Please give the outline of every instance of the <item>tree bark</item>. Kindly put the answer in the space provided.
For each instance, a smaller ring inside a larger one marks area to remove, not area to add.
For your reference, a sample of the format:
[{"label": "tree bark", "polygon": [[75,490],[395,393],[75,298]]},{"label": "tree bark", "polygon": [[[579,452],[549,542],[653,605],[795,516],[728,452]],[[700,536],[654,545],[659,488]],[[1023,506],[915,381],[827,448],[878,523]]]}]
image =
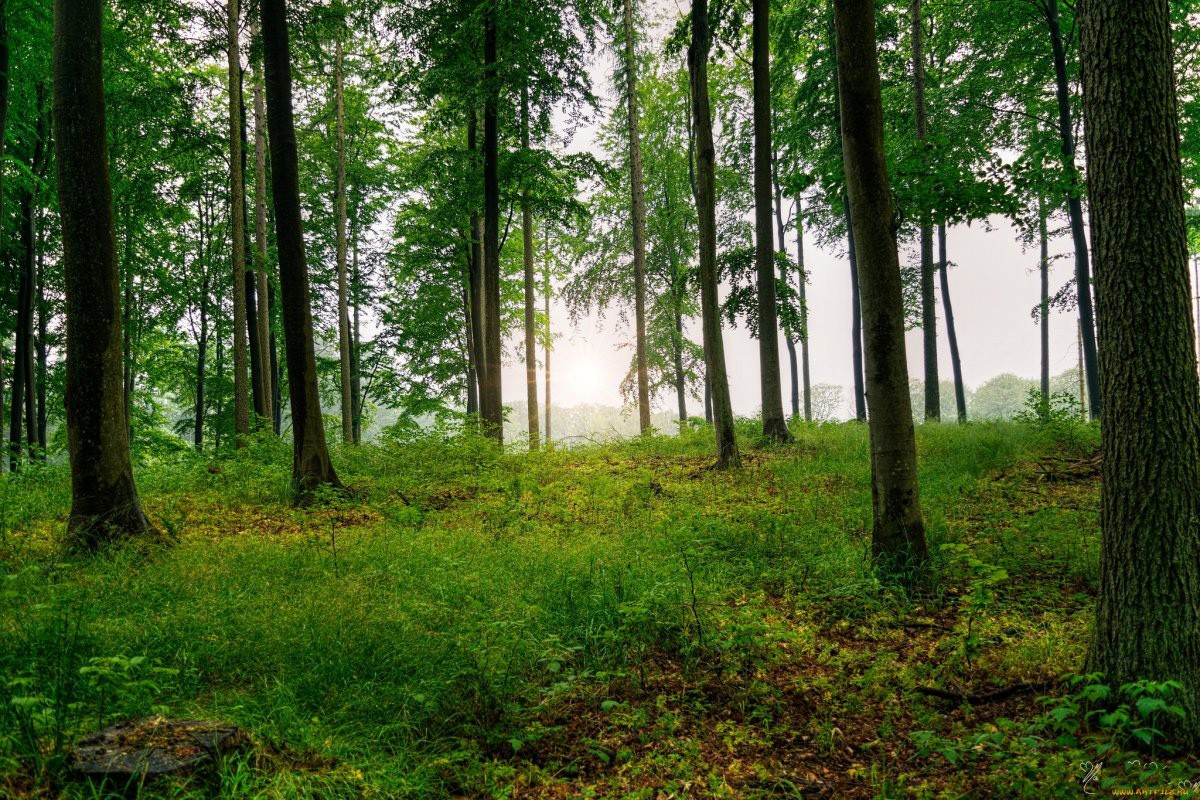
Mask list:
[{"label": "tree bark", "polygon": [[[937,326],[935,284],[935,268],[933,256],[933,229],[928,208],[920,208],[920,250],[921,254],[920,277],[924,366],[924,417],[926,421],[940,421],[940,382],[937,349]],[[918,148],[923,148],[927,135],[927,111],[925,93],[925,71],[923,51],[923,27],[921,15],[921,0],[910,0],[912,58],[916,136]],[[923,168],[928,169],[928,160],[922,155]]]},{"label": "tree bark", "polygon": [[[800,387],[799,368],[795,343],[791,334],[785,330],[784,334],[790,372],[790,394],[791,416],[796,419],[800,414]],[[787,257],[786,233],[783,212],[783,194],[773,171],[774,203],[776,230],[778,241],[778,248],[781,254]],[[787,271],[781,266],[779,270],[779,281],[782,286],[789,286]]]},{"label": "tree bark", "polygon": [[[487,361],[485,355],[486,343],[484,333],[484,310],[486,305],[482,242],[482,223],[477,210],[473,209],[470,217],[469,282],[471,338],[474,348],[474,363],[476,386],[476,412],[482,421],[483,411]],[[477,152],[477,112],[473,107],[469,112],[467,127],[467,144],[474,163]]]},{"label": "tree bark", "polygon": [[111,185],[109,180],[103,84],[102,21],[104,4],[99,0],[55,0],[53,45],[54,119],[67,317],[65,401],[73,499],[66,533],[70,546],[92,550],[107,542],[154,534],[143,513],[133,480],[122,380],[122,337]]},{"label": "tree bark", "polygon": [[550,306],[551,289],[549,231],[545,239],[545,260],[543,266],[543,293],[545,320],[544,341],[545,419],[544,437],[548,447],[553,445],[551,424],[552,420],[551,391],[551,360],[552,342]]},{"label": "tree bark", "polygon": [[812,407],[807,299],[806,292],[807,279],[802,218],[802,199],[798,195],[795,200],[796,206],[796,232],[799,298],[801,318],[801,336],[802,376],[805,420],[812,423]]},{"label": "tree bark", "polygon": [[651,426],[648,361],[647,357],[645,303],[646,295],[646,211],[640,143],[639,114],[637,95],[637,68],[632,0],[624,0],[624,57],[625,61],[632,212],[632,232],[635,302],[635,340],[639,425],[642,434],[646,434]]},{"label": "tree bark", "polygon": [[708,0],[692,0],[692,37],[688,58],[695,139],[699,246],[699,272],[701,292],[702,321],[708,381],[714,420],[718,468],[740,467],[741,463],[735,430],[721,329],[718,291],[715,168],[715,147],[713,139],[708,84],[708,60],[712,37],[708,17]]},{"label": "tree bark", "polygon": [[778,320],[772,216],[773,212],[771,106],[770,76],[769,11],[770,0],[752,0],[752,79],[754,138],[755,258],[757,278],[758,333],[763,436],[770,441],[787,442],[792,440],[783,410],[778,335]]},{"label": "tree bark", "polygon": [[[7,127],[6,128],[10,85],[9,74],[10,60],[8,30],[7,0],[0,0],[0,159],[3,158]],[[4,407],[4,390],[2,376],[2,357],[0,357],[0,420],[2,420]],[[3,192],[0,190],[0,219],[3,219]],[[0,456],[0,470],[3,470],[4,460]],[[0,421],[0,436],[3,436],[3,427]],[[2,175],[0,175],[0,188],[2,188]]]},{"label": "tree bark", "polygon": [[[536,352],[535,289],[533,219],[528,187],[522,191],[522,217],[524,273],[524,322],[528,440],[530,451],[536,451],[539,447],[539,420]],[[529,129],[529,106],[528,89],[523,87],[521,127],[522,146],[527,152],[530,146]]]},{"label": "tree bark", "polygon": [[1049,326],[1050,299],[1049,286],[1049,263],[1047,217],[1040,196],[1038,202],[1038,215],[1040,252],[1039,267],[1041,290],[1041,296],[1039,310],[1040,321],[1041,371],[1041,401],[1047,413],[1049,409],[1050,389],[1050,349]]},{"label": "tree bark", "polygon": [[359,263],[358,220],[358,207],[356,203],[350,226],[351,248],[351,278],[350,295],[352,303],[351,352],[351,392],[353,424],[353,441],[359,444],[362,440],[363,414],[364,399],[362,395],[361,370],[361,318],[360,314],[361,276]]},{"label": "tree bark", "polygon": [[844,199],[844,206],[847,232],[848,254],[852,286],[851,302],[852,306],[852,365],[854,372],[854,386],[855,420],[862,422],[867,421],[866,391],[864,381],[863,336],[863,327],[859,269],[850,199],[848,195]]},{"label": "tree bark", "polygon": [[1092,233],[1097,265],[1103,448],[1100,582],[1096,622],[1086,670],[1100,672],[1111,687],[1139,680],[1176,680],[1184,686],[1178,700],[1187,715],[1182,720],[1156,718],[1155,725],[1193,750],[1200,741],[1200,492],[1200,384],[1197,377],[1180,154],[1173,51],[1168,0],[1145,0],[1135,3],[1112,0],[1081,0],[1078,7]]},{"label": "tree bark", "polygon": [[298,499],[303,500],[320,485],[341,486],[330,460],[326,444],[317,380],[310,294],[301,216],[296,145],[292,105],[291,71],[285,0],[261,0],[266,96],[275,220],[293,438],[293,487]]},{"label": "tree bark", "polygon": [[[261,390],[262,406],[260,413],[265,420],[274,420],[276,399],[275,372],[271,354],[272,348],[271,293],[268,287],[267,196],[266,179],[266,126],[262,66],[260,62],[255,68],[253,88],[255,151],[255,260],[258,324],[258,340],[256,345],[263,368],[261,372],[262,386]],[[259,22],[256,18],[252,24],[252,39],[259,38]]]},{"label": "tree bark", "polygon": [[38,455],[43,460],[47,458],[48,444],[47,393],[49,342],[49,321],[51,310],[45,298],[45,255],[44,228],[39,224],[37,246],[37,298],[36,296],[38,334],[37,339],[37,433]]},{"label": "tree bark", "polygon": [[499,186],[498,160],[499,154],[498,86],[496,10],[491,4],[485,9],[484,64],[485,95],[484,110],[484,239],[483,278],[484,285],[483,322],[485,368],[481,385],[481,408],[484,434],[503,444],[503,419],[500,309]]},{"label": "tree bark", "polygon": [[1069,188],[1067,202],[1074,249],[1077,295],[1087,387],[1088,411],[1092,419],[1100,419],[1102,394],[1096,338],[1096,331],[1091,284],[1089,252],[1082,209],[1082,187],[1075,156],[1074,126],[1071,107],[1065,48],[1059,18],[1058,0],[1041,0],[1051,41],[1055,74],[1062,162],[1067,176]]},{"label": "tree bark", "polygon": [[835,0],[835,12],[843,149],[857,253],[861,259],[859,279],[865,328],[866,390],[870,406],[869,427],[871,444],[874,506],[873,552],[882,569],[907,573],[921,568],[929,560],[919,499],[915,444],[904,340],[904,318],[899,265],[883,136],[883,116],[876,45],[874,0]]},{"label": "tree bark", "polygon": [[340,22],[335,45],[335,138],[336,160],[335,192],[338,322],[342,436],[343,442],[354,444],[353,403],[351,380],[351,342],[349,312],[348,284],[346,140],[344,94],[344,55],[342,39],[343,26]]},{"label": "tree bark", "polygon": [[234,405],[235,414],[236,446],[240,448],[246,445],[245,437],[250,434],[250,395],[248,377],[248,363],[245,279],[245,187],[242,169],[242,124],[241,101],[240,26],[239,0],[228,0],[227,11],[228,18],[227,41],[229,109],[229,145],[231,216],[231,248],[232,262]]},{"label": "tree bark", "polygon": [[[243,274],[245,287],[244,292],[246,307],[251,404],[251,428],[257,430],[265,419],[264,408],[264,361],[259,346],[260,339],[256,273],[253,262],[257,260],[256,246],[251,237],[251,228],[249,216],[249,206],[243,190],[243,227],[245,246],[244,252],[250,254],[248,261],[244,256],[245,270]],[[241,143],[241,172],[244,188],[249,174],[249,157],[248,118],[245,91],[245,71],[241,71],[239,77],[239,128]]]},{"label": "tree bark", "polygon": [[958,422],[964,424],[967,420],[967,410],[959,349],[948,281],[948,264],[946,230],[945,222],[940,222],[938,226],[940,287],[944,309],[948,342],[950,347],[957,416]]}]

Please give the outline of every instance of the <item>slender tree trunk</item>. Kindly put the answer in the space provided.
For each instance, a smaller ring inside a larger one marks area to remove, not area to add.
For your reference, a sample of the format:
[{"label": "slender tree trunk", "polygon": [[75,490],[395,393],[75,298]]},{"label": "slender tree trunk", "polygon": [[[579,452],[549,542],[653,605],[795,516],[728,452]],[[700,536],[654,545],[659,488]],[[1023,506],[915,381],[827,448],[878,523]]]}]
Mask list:
[{"label": "slender tree trunk", "polygon": [[335,132],[336,166],[335,187],[338,320],[342,437],[344,442],[353,443],[353,401],[351,385],[351,356],[348,287],[347,240],[347,212],[345,111],[344,106],[344,57],[341,26],[339,26],[335,47]]},{"label": "slender tree trunk", "polygon": [[[921,256],[920,275],[924,369],[925,421],[940,421],[940,380],[938,367],[935,280],[935,268],[933,254],[933,229],[928,208],[921,208],[920,213],[920,246]],[[927,134],[927,111],[925,93],[925,71],[923,51],[923,27],[921,13],[921,0],[910,0],[912,61],[914,92],[915,124],[918,147],[923,149]],[[929,168],[928,160],[923,154],[922,163],[925,169]]]},{"label": "slender tree trunk", "polygon": [[49,328],[50,309],[45,298],[45,248],[43,228],[40,224],[38,230],[37,265],[37,326],[38,330],[37,343],[37,441],[40,459],[45,460],[48,448],[47,427],[47,382],[48,378]]},{"label": "slender tree trunk", "polygon": [[1058,4],[1058,0],[1041,0],[1050,35],[1055,73],[1062,160],[1069,186],[1067,203],[1075,255],[1076,284],[1088,396],[1088,411],[1092,419],[1100,419],[1102,397],[1096,341],[1096,330],[1091,283],[1089,253],[1082,208],[1081,196],[1083,191],[1075,158],[1074,127],[1068,78],[1065,46],[1061,32]]},{"label": "slender tree trunk", "polygon": [[544,343],[545,399],[545,440],[548,447],[553,445],[551,424],[552,420],[551,391],[551,362],[552,340],[550,308],[551,289],[549,232],[547,229],[547,235],[545,239],[545,258],[543,266],[543,293],[545,318]]},{"label": "slender tree trunk", "polygon": [[[259,358],[262,365],[261,376],[262,407],[260,413],[265,420],[274,420],[277,389],[275,382],[275,373],[271,353],[272,349],[271,294],[268,287],[268,252],[266,167],[266,127],[262,67],[260,62],[255,69],[253,87],[255,154],[255,261],[258,325],[258,340],[255,344],[259,351]],[[259,37],[259,21],[256,16],[252,23],[252,40]]]},{"label": "slender tree trunk", "polygon": [[872,458],[874,514],[873,554],[885,569],[908,571],[922,567],[928,559],[918,488],[915,444],[904,340],[904,319],[899,262],[893,230],[893,214],[883,139],[883,116],[875,32],[874,0],[835,0],[835,13],[843,147],[857,253],[862,259],[859,274],[865,331],[866,380],[870,409],[869,424]]},{"label": "slender tree trunk", "polygon": [[312,317],[300,202],[296,142],[292,106],[291,72],[285,0],[261,0],[267,109],[277,241],[293,438],[293,488],[301,500],[320,485],[341,486],[327,451],[317,380]]},{"label": "slender tree trunk", "polygon": [[1040,252],[1039,267],[1041,287],[1041,298],[1039,307],[1041,348],[1041,400],[1043,406],[1048,413],[1050,396],[1050,349],[1049,326],[1050,299],[1049,284],[1049,259],[1047,225],[1047,216],[1040,197],[1038,203],[1039,238]]},{"label": "slender tree trunk", "polygon": [[[272,378],[272,395],[273,429],[275,436],[281,435],[283,410],[282,403],[282,372],[278,352],[275,315],[273,312],[269,319],[269,344],[270,370]],[[268,306],[273,311],[276,307],[276,291],[274,282],[268,282]]]},{"label": "slender tree trunk", "polygon": [[[791,416],[796,419],[800,414],[800,384],[797,354],[794,338],[786,329],[784,333],[791,378],[790,388]],[[783,196],[777,178],[773,181],[774,191],[774,206],[776,229],[779,251],[786,258],[787,254],[785,226],[783,212]],[[786,270],[781,266],[779,272],[779,281],[781,286],[787,286],[789,282]]]},{"label": "slender tree trunk", "polygon": [[[8,30],[7,0],[0,0],[0,160],[3,156],[6,128],[10,84],[9,75],[9,68],[10,64]],[[2,376],[2,357],[0,357],[0,420],[3,415],[4,390]],[[0,190],[0,219],[3,219],[3,192]],[[2,470],[4,461],[0,457],[0,470]],[[0,176],[0,189],[2,189],[2,176]],[[4,432],[0,423],[0,436]]]},{"label": "slender tree trunk", "polygon": [[864,379],[863,328],[860,276],[850,198],[848,193],[844,200],[847,233],[848,253],[852,286],[852,365],[854,372],[854,387],[855,419],[860,422],[867,421],[866,391]]},{"label": "slender tree trunk", "polygon": [[244,253],[250,253],[249,260],[244,256],[244,293],[246,308],[251,405],[251,428],[257,430],[265,418],[264,407],[264,360],[259,346],[260,336],[258,329],[259,322],[256,273],[253,263],[257,258],[255,242],[251,238],[251,228],[249,216],[249,205],[245,197],[246,180],[250,169],[249,160],[248,117],[245,90],[245,71],[239,71],[238,89],[239,125],[243,198],[242,206],[243,212]]},{"label": "slender tree trunk", "polygon": [[[1189,294],[1188,255],[1169,3],[1165,0],[1131,3],[1112,0],[1082,0],[1078,5],[1091,217],[1099,290],[1103,460],[1100,583],[1096,622],[1086,670],[1102,673],[1110,687],[1141,680],[1180,682],[1183,687],[1177,699],[1186,716],[1178,720],[1160,715],[1154,723],[1193,751],[1200,742],[1200,460],[1200,397]],[[1137,53],[1136,68],[1130,66],[1129,53]]]},{"label": "slender tree trunk", "polygon": [[635,304],[635,339],[639,426],[642,434],[647,433],[651,426],[648,362],[647,358],[645,305],[646,291],[646,212],[640,143],[635,34],[632,0],[624,0],[624,50],[630,167]]},{"label": "slender tree trunk", "polygon": [[30,228],[26,220],[32,208],[31,192],[26,188],[22,188],[20,202],[20,238],[21,250],[18,279],[16,326],[14,341],[12,383],[9,426],[9,466],[12,473],[19,470],[23,459],[24,419],[27,370],[26,366],[29,353],[28,338],[30,327],[28,313],[30,289],[27,258],[32,246],[29,237]]},{"label": "slender tree trunk", "polygon": [[473,336],[474,322],[472,312],[471,294],[469,287],[469,264],[470,258],[468,253],[468,280],[461,291],[465,324],[464,337],[467,355],[467,362],[465,379],[466,385],[466,412],[469,416],[478,414],[478,390],[476,366],[477,360],[477,350]]},{"label": "slender tree trunk", "polygon": [[122,327],[123,379],[123,394],[129,438],[132,442],[132,411],[134,386],[133,327],[133,318],[135,303],[135,297],[133,288],[132,245],[133,239],[127,221],[124,226],[123,247],[123,285],[124,293],[121,311],[123,316]]},{"label": "slender tree trunk", "polygon": [[[806,295],[807,279],[804,245],[802,215],[803,206],[801,196],[795,198],[796,210],[796,229],[799,300],[801,319],[801,338],[802,376],[805,420],[812,423],[812,400],[809,349],[809,333],[807,299]],[[861,369],[857,374],[861,375]]]},{"label": "slender tree trunk", "polygon": [[773,212],[771,108],[769,28],[769,0],[752,0],[752,72],[754,135],[755,254],[757,290],[758,333],[763,434],[766,439],[777,442],[792,441],[783,410],[778,335],[778,320],[772,216]]},{"label": "slender tree trunk", "polygon": [[357,204],[350,227],[351,233],[351,297],[352,303],[351,388],[354,443],[362,443],[363,412],[363,404],[361,376],[361,319],[360,315],[361,277],[359,262],[358,223]]},{"label": "slender tree trunk", "polygon": [[209,334],[208,327],[208,282],[206,277],[200,303],[200,333],[197,343],[197,360],[196,371],[193,444],[197,451],[202,451],[203,447],[205,414],[206,410],[206,374],[207,352]]},{"label": "slender tree trunk", "polygon": [[503,420],[500,310],[499,187],[498,159],[499,155],[498,86],[496,8],[490,4],[485,11],[484,62],[485,87],[484,120],[484,278],[484,356],[486,365],[482,383],[481,404],[484,432],[498,443],[503,444]]},{"label": "slender tree trunk", "polygon": [[[528,441],[531,452],[539,448],[539,421],[536,352],[535,289],[533,219],[528,188],[524,188],[522,195],[522,210],[524,277],[524,320]],[[521,127],[522,146],[527,152],[530,146],[529,129],[529,106],[528,89],[523,87]]]},{"label": "slender tree trunk", "polygon": [[672,339],[674,367],[678,417],[680,423],[687,423],[686,382],[686,377],[683,364],[683,317],[679,310],[678,298],[676,298],[676,310],[674,316],[674,334]]},{"label": "slender tree trunk", "polygon": [[62,235],[67,321],[66,354],[66,415],[72,483],[72,503],[67,532],[70,545],[91,550],[106,542],[151,534],[134,485],[122,388],[121,324],[111,186],[109,181],[104,104],[102,41],[102,0],[56,0],[54,4],[53,68],[54,123]]},{"label": "slender tree trunk", "polygon": [[967,410],[959,349],[948,281],[948,264],[946,230],[945,222],[941,222],[938,227],[940,287],[944,309],[948,342],[950,347],[957,416],[958,422],[964,424],[967,420]]},{"label": "slender tree trunk", "polygon": [[[485,278],[483,260],[482,241],[483,237],[482,222],[477,211],[473,209],[470,217],[469,282],[471,338],[474,346],[474,362],[477,390],[476,412],[482,421],[483,414],[487,361],[485,353],[486,347],[486,339],[484,335],[484,310],[486,306]],[[478,149],[477,138],[477,114],[475,109],[471,109],[468,116],[467,133],[468,148],[474,161]]]},{"label": "slender tree trunk", "polygon": [[711,42],[708,14],[708,0],[692,0],[692,39],[688,54],[692,106],[695,134],[699,247],[699,266],[703,328],[708,380],[710,387],[716,436],[717,466],[721,468],[740,467],[741,461],[736,437],[721,329],[718,291],[716,217],[715,158],[708,85],[708,60]]},{"label": "slender tree trunk", "polygon": [[241,102],[240,25],[239,0],[228,0],[227,10],[228,34],[227,40],[229,111],[229,157],[230,168],[232,281],[233,319],[234,395],[236,447],[243,447],[250,432],[250,393],[248,380],[247,313],[245,286],[245,186],[242,171],[242,121]]}]

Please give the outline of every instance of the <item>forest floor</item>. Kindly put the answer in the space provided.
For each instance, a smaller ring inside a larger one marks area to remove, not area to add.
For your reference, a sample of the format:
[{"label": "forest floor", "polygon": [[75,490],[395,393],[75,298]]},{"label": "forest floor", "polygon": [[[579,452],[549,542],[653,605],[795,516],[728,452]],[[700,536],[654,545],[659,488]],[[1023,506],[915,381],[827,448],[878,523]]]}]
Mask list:
[{"label": "forest floor", "polygon": [[65,780],[64,755],[77,737],[110,722],[152,713],[223,720],[246,727],[259,744],[258,755],[226,762],[208,782],[148,784],[142,797],[871,798],[1071,797],[1153,789],[1189,791],[1200,765],[1160,746],[1155,719],[1170,712],[1170,687],[1142,683],[1116,711],[1099,711],[1110,690],[1095,676],[1075,676],[1084,662],[1097,587],[1099,486],[1096,429],[1067,425],[974,424],[918,427],[922,498],[935,565],[907,589],[879,581],[869,565],[870,496],[867,432],[859,425],[796,426],[793,446],[756,447],[747,421],[744,470],[712,471],[710,438],[704,431],[532,454],[498,451],[475,437],[441,432],[334,451],[335,462],[354,493],[299,510],[288,503],[290,446],[264,438],[233,458],[143,456],[137,477],[148,516],[177,542],[173,547],[68,558],[55,548],[70,500],[63,466],[40,467],[0,481],[0,797],[102,797],[105,791]]}]

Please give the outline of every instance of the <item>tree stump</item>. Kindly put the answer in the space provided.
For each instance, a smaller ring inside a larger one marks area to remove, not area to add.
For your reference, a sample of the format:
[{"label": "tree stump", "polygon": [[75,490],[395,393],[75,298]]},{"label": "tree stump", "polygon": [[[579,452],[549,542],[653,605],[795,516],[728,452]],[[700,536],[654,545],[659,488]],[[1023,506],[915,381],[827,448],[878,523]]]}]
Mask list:
[{"label": "tree stump", "polygon": [[185,776],[209,769],[222,757],[246,750],[251,746],[250,736],[242,729],[229,723],[204,720],[171,720],[156,716],[122,722],[85,737],[76,746],[70,757],[70,769],[75,776],[92,780],[139,781],[162,776]]}]

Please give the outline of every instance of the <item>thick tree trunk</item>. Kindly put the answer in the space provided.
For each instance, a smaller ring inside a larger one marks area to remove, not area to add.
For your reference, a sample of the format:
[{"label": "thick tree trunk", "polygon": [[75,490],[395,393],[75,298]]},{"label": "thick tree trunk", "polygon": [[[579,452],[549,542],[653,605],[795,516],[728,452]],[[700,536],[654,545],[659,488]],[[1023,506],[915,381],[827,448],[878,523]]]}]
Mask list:
[{"label": "thick tree trunk", "polygon": [[[255,153],[255,261],[258,325],[258,340],[255,344],[259,351],[259,358],[262,365],[261,376],[262,408],[258,411],[264,420],[274,420],[277,389],[275,382],[275,369],[271,358],[272,314],[271,294],[268,287],[267,195],[266,180],[266,126],[262,68],[261,63],[256,66],[253,86]],[[256,17],[252,24],[252,39],[258,39],[259,23]]]},{"label": "thick tree trunk", "polygon": [[[786,329],[784,333],[790,371],[790,394],[791,416],[796,419],[800,414],[800,387],[799,368],[794,338]],[[786,232],[783,211],[783,194],[773,171],[774,201],[775,221],[779,252],[787,257]],[[787,272],[781,265],[779,272],[779,279],[780,285],[785,287],[789,284]],[[799,220],[797,216],[797,224],[799,227]],[[800,207],[797,206],[797,215]]]},{"label": "thick tree trunk", "polygon": [[[924,369],[924,417],[926,421],[940,421],[940,382],[937,351],[937,326],[935,284],[935,267],[933,255],[933,230],[928,209],[923,207],[920,211],[920,250],[921,254],[920,275]],[[923,147],[927,134],[927,112],[925,94],[925,71],[923,51],[923,27],[921,15],[921,0],[910,0],[912,62],[914,93],[915,124],[918,147]],[[922,163],[928,169],[928,161],[923,156]]]},{"label": "thick tree trunk", "polygon": [[752,0],[752,78],[754,137],[755,255],[757,288],[758,333],[763,434],[766,439],[776,442],[792,441],[783,410],[778,335],[778,320],[772,216],[773,212],[772,159],[769,23],[768,17],[770,0]]},{"label": "thick tree trunk", "polygon": [[855,411],[855,420],[862,422],[867,421],[866,391],[864,381],[863,336],[863,327],[859,269],[850,199],[848,194],[844,199],[849,262],[852,286],[851,300],[852,304],[852,365],[854,372],[854,383],[853,387]]},{"label": "thick tree trunk", "polygon": [[[1140,680],[1181,682],[1184,719],[1156,718],[1155,724],[1194,749],[1200,741],[1200,466],[1200,400],[1189,293],[1188,256],[1169,4],[1166,0],[1144,0],[1136,4],[1114,0],[1080,0],[1079,15],[1092,234],[1096,254],[1103,409],[1102,542],[1097,618],[1086,670],[1103,673],[1110,687]],[[1136,68],[1130,68],[1130,53],[1137,54]]]},{"label": "thick tree trunk", "polygon": [[919,499],[915,444],[904,340],[904,319],[899,263],[893,228],[894,220],[883,139],[883,117],[875,33],[875,9],[873,0],[835,0],[835,11],[843,148],[857,253],[860,258],[859,279],[865,330],[866,384],[870,408],[869,425],[872,459],[874,514],[873,553],[884,569],[908,572],[922,567],[929,560]]},{"label": "thick tree trunk", "polygon": [[692,108],[695,133],[699,251],[699,270],[705,354],[715,429],[718,468],[740,467],[741,463],[735,430],[721,328],[718,291],[715,168],[715,146],[713,140],[708,81],[708,60],[711,42],[708,14],[708,0],[692,0],[692,39],[688,54]]},{"label": "thick tree trunk", "polygon": [[1058,0],[1041,0],[1050,35],[1056,80],[1056,91],[1062,159],[1069,186],[1067,204],[1073,240],[1078,304],[1087,387],[1088,411],[1092,419],[1100,419],[1102,390],[1100,379],[1091,283],[1089,251],[1084,222],[1081,197],[1083,190],[1075,158],[1074,127],[1067,70],[1066,53],[1060,25]]},{"label": "thick tree trunk", "polygon": [[293,487],[299,499],[303,499],[320,485],[341,486],[327,451],[317,380],[310,295],[301,216],[296,145],[292,105],[291,71],[285,0],[262,0],[262,28],[266,85],[267,116],[272,170],[272,186],[282,299],[282,306],[293,436]]},{"label": "thick tree trunk", "polygon": [[71,546],[92,550],[104,543],[154,533],[142,511],[133,479],[122,383],[122,338],[111,186],[109,181],[104,104],[102,41],[102,0],[56,0],[54,6],[53,69],[54,120],[67,314],[65,403],[72,485],[72,503],[67,534]]},{"label": "thick tree trunk", "polygon": [[812,423],[812,403],[809,346],[809,335],[807,297],[806,292],[807,282],[802,215],[803,206],[801,196],[795,198],[796,210],[796,233],[798,276],[798,296],[801,318],[801,362],[805,420]]},{"label": "thick tree trunk", "polygon": [[353,402],[351,382],[351,340],[349,315],[347,245],[347,203],[346,148],[344,94],[344,57],[341,26],[339,26],[335,47],[335,139],[336,161],[335,192],[338,324],[342,436],[343,442],[354,443]]},{"label": "thick tree trunk", "polygon": [[632,0],[624,0],[624,55],[626,75],[626,90],[632,212],[632,231],[635,307],[635,340],[639,427],[642,434],[648,433],[651,425],[648,360],[647,356],[645,302],[646,298],[646,211],[640,143],[635,34]]},{"label": "thick tree trunk", "polygon": [[1043,407],[1048,411],[1050,395],[1050,349],[1049,326],[1050,299],[1049,284],[1049,262],[1047,218],[1041,198],[1039,198],[1038,205],[1039,238],[1040,252],[1039,267],[1041,290],[1039,311],[1041,356],[1041,375],[1040,388]]},{"label": "thick tree trunk", "polygon": [[245,279],[245,187],[242,169],[242,124],[241,101],[240,25],[239,0],[228,0],[227,11],[228,34],[227,41],[229,109],[229,148],[231,208],[230,212],[231,232],[233,318],[234,396],[236,443],[238,448],[245,446],[245,438],[250,432],[250,395],[248,377],[248,363]]},{"label": "thick tree trunk", "polygon": [[483,335],[485,367],[481,383],[481,415],[485,434],[503,444],[503,415],[501,365],[499,212],[498,133],[498,110],[496,9],[490,5],[485,9],[484,66],[486,89],[484,108],[484,236],[483,281],[484,285],[483,310]]},{"label": "thick tree trunk", "polygon": [[958,422],[964,424],[967,420],[967,411],[959,348],[948,281],[948,264],[946,230],[946,226],[943,222],[938,225],[940,286],[944,310],[948,342],[950,347],[957,416]]},{"label": "thick tree trunk", "polygon": [[[533,219],[528,188],[524,188],[522,196],[522,217],[524,273],[524,322],[528,442],[531,451],[539,449],[539,420],[536,352],[536,324]],[[530,145],[529,130],[529,101],[527,87],[522,91],[522,111],[521,124],[522,146],[527,151]]]}]

